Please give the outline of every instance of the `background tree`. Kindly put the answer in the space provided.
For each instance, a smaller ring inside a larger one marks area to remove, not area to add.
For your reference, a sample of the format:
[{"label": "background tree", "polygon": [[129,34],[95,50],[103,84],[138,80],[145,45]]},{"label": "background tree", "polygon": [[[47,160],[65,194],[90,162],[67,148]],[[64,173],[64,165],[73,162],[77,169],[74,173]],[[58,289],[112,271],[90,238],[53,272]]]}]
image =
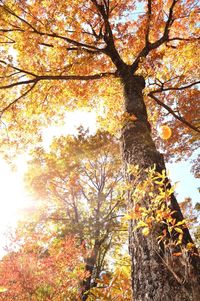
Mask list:
[{"label": "background tree", "polygon": [[[173,137],[164,145],[168,156],[176,154],[180,157],[187,156],[197,147],[197,135],[199,131],[197,110],[193,110],[196,98],[199,94],[197,86],[199,48],[198,47],[198,29],[196,25],[198,14],[196,2],[191,0],[145,1],[122,1],[103,0],[73,1],[73,5],[67,1],[10,1],[1,1],[1,40],[2,46],[1,73],[2,81],[1,86],[2,112],[9,134],[9,141],[5,130],[6,148],[19,147],[41,140],[41,126],[47,126],[49,121],[57,121],[63,116],[66,109],[71,110],[78,107],[102,108],[106,104],[102,125],[107,123],[110,131],[116,129],[124,105],[126,113],[121,137],[124,161],[129,164],[139,164],[142,179],[147,175],[145,169],[156,164],[157,171],[161,172],[165,167],[162,155],[158,152],[152,139],[151,125],[167,120],[173,131]],[[178,300],[196,300],[198,295],[199,271],[196,256],[190,255],[192,275],[187,283],[178,282],[163,264],[162,258],[166,252],[161,253],[156,241],[157,232],[144,238],[140,230],[134,231],[130,227],[130,239],[132,262],[133,292],[135,300]],[[176,200],[172,194],[170,203],[170,207],[177,222],[183,218]],[[191,238],[186,228],[184,231],[183,244],[191,243]],[[141,203],[148,207],[148,200],[140,199]],[[129,199],[130,206],[134,206],[134,200]],[[180,262],[172,264],[179,268]],[[165,112],[171,116],[165,119]],[[16,50],[13,56],[12,49]],[[143,94],[146,82],[147,86]]]},{"label": "background tree", "polygon": [[0,262],[0,284],[1,288],[0,297],[0,301],[11,300],[31,301],[64,300],[70,301],[77,299],[79,294],[79,284],[87,275],[85,272],[83,260],[85,251],[83,246],[77,246],[77,242],[72,236],[61,239],[55,238],[54,231],[50,230],[43,232],[41,228],[23,235],[22,234],[24,230],[18,227],[17,232],[12,242],[12,247]]},{"label": "background tree", "polygon": [[189,225],[195,241],[195,243],[199,250],[200,244],[200,227],[199,222],[200,204],[197,202],[194,206],[191,198],[185,198],[185,200],[179,204],[184,215],[188,221]]},{"label": "background tree", "polygon": [[[39,216],[36,221],[36,226],[40,225],[45,225],[56,226],[58,237],[64,237],[70,235],[74,235],[78,240],[80,245],[84,245],[87,251],[85,259],[85,269],[88,276],[83,282],[82,289],[82,300],[86,300],[90,289],[97,285],[96,279],[100,278],[101,272],[111,268],[108,257],[108,252],[115,249],[119,244],[123,244],[127,239],[127,231],[122,235],[120,221],[125,209],[126,205],[121,195],[122,188],[120,189],[123,176],[121,171],[122,165],[118,155],[119,153],[119,145],[112,136],[107,133],[97,132],[95,136],[88,137],[86,132],[80,127],[77,137],[61,137],[53,141],[49,153],[40,148],[36,150],[33,155],[34,159],[29,162],[30,167],[26,177],[26,181],[29,188],[35,197],[43,200],[44,204],[40,211]],[[119,252],[123,245],[120,245]]]}]

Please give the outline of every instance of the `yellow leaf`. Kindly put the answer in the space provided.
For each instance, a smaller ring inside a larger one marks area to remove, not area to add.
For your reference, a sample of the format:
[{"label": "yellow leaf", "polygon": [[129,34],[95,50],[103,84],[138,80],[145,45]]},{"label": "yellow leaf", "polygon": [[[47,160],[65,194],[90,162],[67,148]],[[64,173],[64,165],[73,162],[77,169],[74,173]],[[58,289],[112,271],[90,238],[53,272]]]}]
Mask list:
[{"label": "yellow leaf", "polygon": [[145,227],[142,231],[142,233],[145,237],[146,236],[148,235],[150,231],[149,228]]},{"label": "yellow leaf", "polygon": [[8,289],[4,287],[0,287],[0,293],[6,292]]},{"label": "yellow leaf", "polygon": [[183,220],[177,223],[176,222],[176,226],[178,226],[182,225],[186,223],[186,220],[184,218]]},{"label": "yellow leaf", "polygon": [[177,227],[173,228],[175,229],[175,231],[181,234],[183,234],[183,230]]},{"label": "yellow leaf", "polygon": [[187,250],[191,250],[194,246],[194,244],[192,243],[187,243],[186,248]]},{"label": "yellow leaf", "polygon": [[146,227],[148,226],[145,222],[141,221],[139,221],[137,225],[137,228]]}]

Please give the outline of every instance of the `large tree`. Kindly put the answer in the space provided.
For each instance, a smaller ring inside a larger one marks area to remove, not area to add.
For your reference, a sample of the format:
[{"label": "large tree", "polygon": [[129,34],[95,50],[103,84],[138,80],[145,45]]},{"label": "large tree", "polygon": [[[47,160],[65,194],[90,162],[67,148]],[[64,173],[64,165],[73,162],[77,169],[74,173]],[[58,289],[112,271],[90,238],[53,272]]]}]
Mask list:
[{"label": "large tree", "polygon": [[[163,157],[158,151],[152,138],[155,133],[155,125],[157,121],[170,123],[174,135],[164,146],[168,155],[176,154],[182,157],[190,154],[197,146],[197,137],[199,133],[197,112],[194,108],[198,93],[197,85],[198,81],[198,30],[196,24],[198,13],[197,3],[193,0],[145,1],[110,0],[52,1],[25,1],[0,1],[1,18],[0,22],[1,52],[0,70],[1,74],[1,107],[5,145],[10,147],[12,156],[13,144],[18,148],[40,141],[42,126],[48,125],[50,121],[58,121],[66,110],[72,110],[78,107],[96,108],[103,125],[107,124],[108,130],[115,131],[120,119],[124,120],[121,136],[122,146],[122,155],[125,162],[132,165],[139,165],[141,181],[145,179],[146,169],[155,165],[158,173],[165,169]],[[140,230],[133,231],[134,221],[130,229],[130,250],[132,258],[132,284],[134,300],[167,300],[198,300],[199,269],[197,256],[190,254],[187,277],[182,277],[184,264],[179,259],[173,260],[173,269],[165,264],[165,252],[156,241],[157,232],[149,236],[143,236]],[[171,194],[170,207],[177,222],[183,218],[175,197]],[[184,230],[183,244],[191,243],[191,238],[187,229]],[[140,200],[148,208],[149,198]],[[134,200],[129,198],[130,205],[134,207]],[[123,105],[126,115],[121,116]],[[181,275],[177,276],[179,270]]]}]

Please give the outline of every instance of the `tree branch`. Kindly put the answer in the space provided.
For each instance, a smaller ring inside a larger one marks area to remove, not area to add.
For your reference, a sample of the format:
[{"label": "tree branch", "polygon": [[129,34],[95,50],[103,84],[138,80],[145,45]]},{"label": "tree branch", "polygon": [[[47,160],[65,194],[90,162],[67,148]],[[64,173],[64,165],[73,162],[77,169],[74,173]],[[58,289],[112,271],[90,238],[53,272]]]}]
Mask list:
[{"label": "tree branch", "polygon": [[199,133],[200,133],[200,130],[189,122],[182,117],[176,114],[173,109],[172,109],[167,105],[165,104],[157,98],[154,94],[154,92],[151,92],[147,95],[150,97],[155,100],[158,104],[164,108],[178,120],[184,124],[191,129]]},{"label": "tree branch", "polygon": [[2,0],[0,2],[3,4],[1,5],[0,5],[3,10],[15,17],[35,31],[36,30],[31,24],[21,17],[19,16],[11,9],[6,5],[4,4]]},{"label": "tree branch", "polygon": [[14,100],[8,105],[1,110],[0,111],[0,119],[5,111],[6,111],[21,99],[27,95],[28,95],[28,94],[32,89],[33,91],[33,89],[36,85],[36,83],[34,83],[26,92],[22,94],[17,98]]},{"label": "tree branch", "polygon": [[148,0],[148,5],[147,3],[148,8],[147,15],[148,20],[147,21],[147,28],[145,37],[146,47],[149,43],[149,37],[150,29],[151,15],[152,11],[151,7],[152,5],[152,1],[150,0]]},{"label": "tree branch", "polygon": [[[32,29],[31,33],[33,33],[37,34],[41,36],[47,36],[61,39],[69,43],[79,47],[82,47],[91,49],[105,53],[104,50],[94,46],[83,43],[77,41],[61,35],[54,33],[49,33],[43,32],[38,30],[34,27],[27,21],[23,18],[17,15],[14,11],[4,4],[0,6],[7,12],[13,16],[18,19]],[[18,31],[20,31],[24,32],[26,31],[22,29],[18,29]],[[0,1],[1,2],[3,3],[4,2]]]},{"label": "tree branch", "polygon": [[164,84],[166,83],[162,83],[161,88],[153,91],[150,93],[154,93],[153,94],[162,92],[171,91],[182,90],[187,89],[195,85],[196,85],[200,84],[200,81],[196,81],[196,82],[191,83],[187,85],[180,87],[172,87],[164,88]]},{"label": "tree branch", "polygon": [[7,61],[0,60],[0,64],[1,63],[7,66],[8,66],[13,69],[22,73],[24,73],[28,75],[30,75],[34,77],[36,77],[36,74],[26,70],[24,70],[13,65],[10,65],[12,64],[5,62]]},{"label": "tree branch", "polygon": [[38,78],[34,78],[34,79],[27,80],[16,82],[6,85],[0,86],[0,90],[7,89],[17,86],[26,85],[33,83],[33,84],[38,82],[39,80]]},{"label": "tree branch", "polygon": [[24,93],[16,99],[13,101],[7,106],[1,110],[0,111],[1,116],[7,110],[22,98],[26,96],[35,86],[39,81],[56,80],[63,80],[67,81],[72,80],[78,80],[82,81],[95,80],[101,79],[108,76],[117,76],[116,73],[109,72],[91,75],[82,76],[76,75],[45,75],[41,76],[33,75],[34,74],[27,71],[27,72],[19,68],[12,66],[10,66],[14,68],[12,69],[20,70],[20,72],[24,72],[25,73],[30,74],[35,77],[33,79],[29,79],[22,81],[15,82],[7,85],[0,86],[0,90],[12,88],[12,87],[26,85],[33,84],[30,89],[29,89]]},{"label": "tree branch", "polygon": [[[145,57],[154,49],[158,48],[160,46],[164,43],[168,41],[170,28],[173,23],[173,14],[174,8],[176,4],[179,0],[173,0],[173,1],[169,10],[169,13],[168,18],[165,24],[165,26],[163,34],[161,38],[153,43],[147,42],[147,37],[148,39],[149,34],[147,30],[147,32],[148,36],[146,34],[146,42],[145,46],[141,51],[131,66],[131,72],[133,72],[134,73],[138,68],[140,60],[140,58]],[[149,0],[148,7],[148,11],[149,13],[150,5],[150,0]]]},{"label": "tree branch", "polygon": [[31,32],[37,34],[41,36],[45,36],[61,39],[69,43],[70,44],[80,47],[82,47],[84,49],[86,48],[100,52],[105,53],[105,49],[101,48],[103,49],[97,47],[80,42],[77,41],[64,36],[59,35],[55,33],[49,33],[43,32],[36,30],[35,30]]},{"label": "tree branch", "polygon": [[104,50],[104,53],[108,55],[111,59],[117,68],[120,70],[125,64],[121,58],[115,46],[113,34],[110,24],[109,19],[109,2],[107,5],[103,0],[104,5],[102,4],[98,4],[96,0],[91,0],[91,1],[94,5],[99,13],[101,15],[104,22],[105,28],[105,33],[103,36],[105,42],[107,46]]},{"label": "tree branch", "polygon": [[37,76],[36,74],[34,79],[32,79],[26,80],[13,83],[6,85],[0,86],[0,90],[5,89],[11,88],[15,86],[19,86],[27,84],[36,83],[40,81],[55,80],[63,80],[67,81],[72,80],[77,80],[84,81],[101,79],[108,76],[117,76],[116,71],[115,73],[111,72],[106,72],[108,73],[103,73],[91,75],[81,76],[83,75],[47,75]]},{"label": "tree branch", "polygon": [[0,32],[2,33],[9,32],[16,32],[16,31],[20,32],[24,32],[24,30],[18,28],[12,29],[6,29],[0,28]]}]

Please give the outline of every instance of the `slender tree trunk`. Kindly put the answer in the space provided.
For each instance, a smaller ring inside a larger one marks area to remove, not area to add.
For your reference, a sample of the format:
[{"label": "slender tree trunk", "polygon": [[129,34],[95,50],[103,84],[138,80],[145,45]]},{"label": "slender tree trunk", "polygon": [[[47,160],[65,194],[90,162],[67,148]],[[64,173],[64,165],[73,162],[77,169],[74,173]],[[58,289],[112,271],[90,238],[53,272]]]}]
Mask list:
[{"label": "slender tree trunk", "polygon": [[88,277],[84,279],[83,283],[82,284],[81,300],[84,301],[86,301],[88,297],[89,294],[89,290],[93,287],[97,285],[94,283],[92,283],[92,276],[95,266],[96,266],[97,258],[99,250],[99,243],[97,239],[93,248],[93,250],[91,256],[87,258],[86,259],[85,271],[89,273]]},{"label": "slender tree trunk", "polygon": [[95,280],[92,284],[93,276],[94,276],[93,273],[95,268],[97,264],[97,260],[100,249],[101,244],[100,241],[100,225],[99,221],[100,207],[100,196],[98,192],[97,204],[96,217],[96,221],[95,219],[96,224],[95,226],[96,228],[94,237],[95,241],[91,256],[87,258],[86,257],[86,262],[85,271],[89,273],[88,277],[85,279],[84,279],[82,288],[81,299],[82,301],[86,301],[87,300],[89,295],[89,291],[91,288],[96,286]]},{"label": "slender tree trunk", "polygon": [[[166,263],[164,255],[165,251],[161,250],[157,242],[157,237],[158,233],[152,233],[147,236],[142,235],[140,230],[134,230],[134,221],[132,221],[130,227],[130,253],[132,260],[132,279],[133,301],[198,301],[200,290],[200,264],[199,257],[195,256],[190,256],[189,263],[184,262],[184,258],[180,257],[176,257],[172,258],[172,264]],[[143,76],[132,76],[128,69],[121,74],[121,80],[124,88],[125,106],[128,113],[135,116],[138,119],[134,121],[127,121],[122,131],[122,144],[123,158],[126,163],[137,165],[143,170],[156,164],[156,170],[159,172],[165,168],[163,157],[156,149],[155,145],[151,137],[151,130],[143,97],[142,91],[145,86],[145,82]],[[171,195],[171,208],[175,211],[175,216],[177,220],[182,220],[183,218],[180,208],[175,197]],[[184,244],[192,241],[188,230],[186,229],[184,235]],[[189,274],[185,283],[182,283],[182,273],[186,273],[186,267]],[[148,206],[148,200],[143,200],[147,208]],[[145,170],[142,175],[145,177]]]}]

